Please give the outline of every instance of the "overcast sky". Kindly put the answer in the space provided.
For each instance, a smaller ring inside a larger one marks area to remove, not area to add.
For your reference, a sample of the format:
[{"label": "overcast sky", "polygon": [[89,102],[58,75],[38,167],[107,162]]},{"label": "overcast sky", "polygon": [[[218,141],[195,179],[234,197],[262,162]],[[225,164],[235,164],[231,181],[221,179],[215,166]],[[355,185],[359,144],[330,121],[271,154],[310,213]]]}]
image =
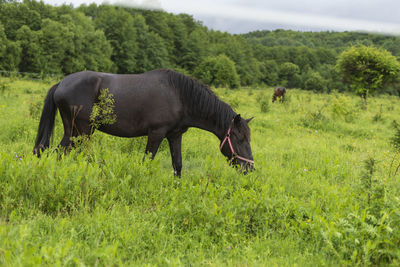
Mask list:
[{"label": "overcast sky", "polygon": [[[290,29],[308,31],[332,30],[337,31],[351,30],[386,33],[400,35],[400,0],[139,0],[135,1],[119,0],[108,0],[107,3],[122,3],[133,6],[145,6],[155,8],[174,13],[188,13],[208,27],[216,30],[227,31],[231,33],[243,33],[258,30]],[[83,3],[89,3],[94,2],[100,5],[104,0],[83,1],[79,0],[45,0],[44,2],[56,5],[65,3],[77,6]]]}]

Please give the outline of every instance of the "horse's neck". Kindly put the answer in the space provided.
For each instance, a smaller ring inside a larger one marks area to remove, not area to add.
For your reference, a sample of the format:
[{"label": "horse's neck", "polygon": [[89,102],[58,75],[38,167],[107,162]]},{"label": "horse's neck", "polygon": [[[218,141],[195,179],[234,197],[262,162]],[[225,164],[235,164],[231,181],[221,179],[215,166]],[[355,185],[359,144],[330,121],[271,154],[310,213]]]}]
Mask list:
[{"label": "horse's neck", "polygon": [[211,119],[196,118],[196,116],[191,116],[188,120],[189,127],[194,127],[202,129],[210,132],[214,134],[222,141],[227,131],[227,127],[221,126],[223,125],[218,125],[217,120]]},{"label": "horse's neck", "polygon": [[[200,97],[207,97],[216,98],[209,101],[201,101],[198,99],[198,103],[202,102],[206,102],[210,103],[208,107],[202,107],[194,105],[187,103],[185,107],[187,116],[186,118],[187,126],[199,128],[213,133],[221,140],[223,139],[230,124],[231,120],[236,114],[228,104],[222,101],[215,96],[211,95],[204,94]],[[206,90],[201,88],[198,90]],[[191,101],[185,101],[188,102],[193,102]]]}]

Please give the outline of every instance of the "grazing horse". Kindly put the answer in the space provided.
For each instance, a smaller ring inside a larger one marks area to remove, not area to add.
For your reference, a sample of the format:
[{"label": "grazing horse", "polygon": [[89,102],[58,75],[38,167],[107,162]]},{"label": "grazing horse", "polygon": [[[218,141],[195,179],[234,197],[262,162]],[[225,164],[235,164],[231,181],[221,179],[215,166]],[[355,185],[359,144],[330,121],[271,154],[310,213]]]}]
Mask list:
[{"label": "grazing horse", "polygon": [[272,102],[275,102],[278,97],[280,98],[280,102],[283,102],[284,101],[284,97],[286,93],[286,88],[284,87],[277,87],[274,89],[274,93],[272,98]]},{"label": "grazing horse", "polygon": [[74,145],[70,138],[82,135],[92,135],[94,130],[93,123],[90,118],[94,104],[99,102],[100,90],[107,88],[115,101],[114,112],[116,119],[112,124],[100,125],[97,129],[108,134],[121,137],[129,137],[148,136],[145,153],[151,153],[151,158],[155,157],[160,144],[165,137],[168,141],[175,175],[180,176],[182,167],[181,148],[182,134],[186,132],[189,127],[196,127],[214,133],[220,140],[220,150],[228,159],[231,164],[239,167],[246,172],[253,169],[254,162],[250,145],[250,130],[247,123],[252,119],[244,119],[233,111],[231,107],[216,96],[209,87],[193,79],[175,71],[164,69],[150,71],[142,74],[113,74],[88,71],[80,72],[69,75],[49,90],[46,96],[34,148],[34,154],[40,155],[41,151],[49,147],[49,143],[53,128],[56,110],[59,109],[64,128],[64,135],[59,145],[60,147],[67,148]]}]

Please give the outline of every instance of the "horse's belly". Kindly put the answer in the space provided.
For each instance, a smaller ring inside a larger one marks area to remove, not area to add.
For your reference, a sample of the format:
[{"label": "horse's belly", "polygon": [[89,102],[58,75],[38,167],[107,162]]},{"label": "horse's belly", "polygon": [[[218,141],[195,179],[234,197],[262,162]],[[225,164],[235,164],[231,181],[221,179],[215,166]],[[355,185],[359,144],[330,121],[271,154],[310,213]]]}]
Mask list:
[{"label": "horse's belly", "polygon": [[102,126],[97,130],[101,130],[99,131],[112,135],[120,137],[136,137],[143,136],[147,135],[147,131],[143,129],[124,129],[113,127],[108,125],[106,126]]},{"label": "horse's belly", "polygon": [[134,112],[130,111],[126,111],[123,113],[117,113],[115,123],[108,125],[103,125],[99,127],[99,130],[108,134],[123,137],[134,137],[143,136],[148,134],[150,130],[159,129],[164,129],[165,132],[169,132],[171,128],[179,122],[179,118],[178,114],[174,114],[169,110],[161,110],[149,112],[139,112],[141,111]]}]

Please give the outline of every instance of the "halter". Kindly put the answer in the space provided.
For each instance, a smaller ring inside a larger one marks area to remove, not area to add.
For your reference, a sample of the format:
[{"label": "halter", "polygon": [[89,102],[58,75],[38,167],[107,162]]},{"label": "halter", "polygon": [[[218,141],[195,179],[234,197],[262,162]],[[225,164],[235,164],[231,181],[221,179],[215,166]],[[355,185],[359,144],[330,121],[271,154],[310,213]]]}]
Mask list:
[{"label": "halter", "polygon": [[235,151],[232,144],[230,137],[230,135],[232,128],[234,120],[233,118],[231,122],[226,134],[225,137],[221,143],[220,148],[221,153],[222,151],[222,149],[225,143],[228,142],[229,146],[230,149],[234,159],[235,158],[236,158],[249,163],[254,164],[254,160],[251,160],[238,155]]}]

